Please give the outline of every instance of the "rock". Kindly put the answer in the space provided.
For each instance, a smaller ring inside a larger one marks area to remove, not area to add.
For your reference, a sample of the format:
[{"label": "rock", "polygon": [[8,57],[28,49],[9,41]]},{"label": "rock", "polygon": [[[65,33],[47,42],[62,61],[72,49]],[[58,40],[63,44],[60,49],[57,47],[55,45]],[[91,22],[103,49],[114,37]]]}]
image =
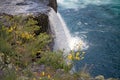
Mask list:
[{"label": "rock", "polygon": [[57,13],[57,1],[55,0],[49,0],[49,2],[48,6],[52,7]]},{"label": "rock", "polygon": [[9,0],[11,1],[7,0],[3,0],[2,2],[1,0],[0,7],[0,16],[4,15],[11,16],[19,15],[24,16],[30,16],[30,15],[34,16],[34,20],[35,18],[38,22],[38,25],[42,27],[41,28],[40,31],[37,31],[37,34],[41,33],[39,32],[44,32],[49,31],[50,28],[47,27],[49,27],[48,24],[48,17],[47,13],[50,11],[50,7],[46,5],[50,4],[48,3],[49,2],[45,0],[39,1],[41,0]]},{"label": "rock", "polygon": [[3,72],[4,71],[0,70],[0,77],[3,76]]},{"label": "rock", "polygon": [[31,69],[32,72],[36,72],[40,73],[44,71],[45,71],[45,65],[33,65]]},{"label": "rock", "polygon": [[[0,0],[1,1],[0,4],[0,21],[4,22],[5,23],[4,18],[3,20],[2,16],[5,15],[13,17],[17,15],[19,16],[23,16],[24,18],[24,16],[28,17],[29,16],[33,16],[35,20],[37,20],[38,23],[39,24],[37,25],[41,27],[39,31],[36,31],[36,34],[39,34],[41,32],[47,32],[51,34],[51,29],[49,24],[48,13],[50,12],[51,8],[52,7],[57,13],[57,1],[55,0]],[[53,46],[53,41],[48,45]],[[4,24],[7,26],[10,24],[8,24]],[[51,49],[52,51],[52,46]]]},{"label": "rock", "polygon": [[118,80],[120,79],[109,78],[107,79],[105,80]]},{"label": "rock", "polygon": [[60,75],[64,74],[64,69],[57,69],[56,72],[56,74],[62,74]]},{"label": "rock", "polygon": [[95,77],[95,80],[105,80],[103,75],[99,75]]},{"label": "rock", "polygon": [[27,15],[32,15],[30,14],[34,15],[37,14],[42,13],[46,14],[49,10],[49,6],[48,8],[47,4],[45,4],[39,0],[4,0],[0,2],[0,13],[5,13],[11,15],[18,15],[22,14]]},{"label": "rock", "polygon": [[38,25],[41,26],[41,30],[36,32],[39,34],[40,32],[44,32],[48,31],[46,32],[50,31],[50,29],[48,25],[49,23],[48,17],[47,13],[51,10],[50,7],[52,7],[57,13],[57,1],[55,0],[48,0],[50,1],[46,0],[2,0],[0,3],[0,15],[4,15],[2,14],[11,16],[18,15],[27,16],[31,15],[35,17],[34,18],[38,21]]}]

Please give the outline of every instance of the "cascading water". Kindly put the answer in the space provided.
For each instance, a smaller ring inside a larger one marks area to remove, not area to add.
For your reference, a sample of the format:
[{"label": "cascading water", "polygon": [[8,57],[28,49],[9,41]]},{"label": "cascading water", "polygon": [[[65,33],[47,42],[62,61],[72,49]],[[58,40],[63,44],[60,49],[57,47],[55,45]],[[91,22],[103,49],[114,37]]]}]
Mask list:
[{"label": "cascading water", "polygon": [[76,47],[77,49],[76,45],[80,44],[82,48],[86,45],[80,38],[76,37],[72,37],[64,21],[59,13],[56,13],[52,8],[51,10],[48,15],[49,15],[49,19],[50,23],[49,21],[51,29],[54,35],[54,50],[64,50],[65,52],[66,53],[67,53],[71,50],[77,50]]},{"label": "cascading water", "polygon": [[[68,47],[67,35],[64,31],[62,22],[60,20],[56,13],[52,8],[51,10],[48,15],[49,15],[49,19],[50,27],[52,31],[54,38],[54,50],[60,50],[58,49],[63,50],[64,48],[66,52],[67,50],[67,53],[70,49],[69,45]],[[69,36],[69,35],[68,34],[68,36]]]},{"label": "cascading water", "polygon": [[85,58],[81,61],[76,62],[75,68],[76,70],[77,71],[83,67],[85,65],[83,64],[93,65],[92,69],[90,71],[91,75],[96,76],[101,74],[105,76],[105,78],[111,77],[120,78],[120,0],[57,0],[58,2],[58,10],[66,23],[69,30],[70,34],[76,36],[84,42],[88,42],[87,43],[89,46],[90,47],[85,50],[86,53]]}]

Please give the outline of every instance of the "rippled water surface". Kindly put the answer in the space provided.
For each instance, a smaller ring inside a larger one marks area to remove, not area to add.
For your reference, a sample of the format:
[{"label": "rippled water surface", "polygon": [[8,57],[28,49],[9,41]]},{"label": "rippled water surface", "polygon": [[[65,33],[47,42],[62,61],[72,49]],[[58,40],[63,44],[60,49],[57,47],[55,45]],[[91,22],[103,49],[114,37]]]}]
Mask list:
[{"label": "rippled water surface", "polygon": [[64,19],[70,31],[71,35],[80,37],[80,38],[86,42],[89,47],[84,51],[86,52],[85,59],[76,63],[76,70],[80,69],[85,63],[89,65],[93,65],[92,68],[91,70],[90,68],[90,73],[94,76],[101,74],[105,76],[106,77],[119,77],[120,79],[120,0],[58,0],[59,7],[59,11]]}]

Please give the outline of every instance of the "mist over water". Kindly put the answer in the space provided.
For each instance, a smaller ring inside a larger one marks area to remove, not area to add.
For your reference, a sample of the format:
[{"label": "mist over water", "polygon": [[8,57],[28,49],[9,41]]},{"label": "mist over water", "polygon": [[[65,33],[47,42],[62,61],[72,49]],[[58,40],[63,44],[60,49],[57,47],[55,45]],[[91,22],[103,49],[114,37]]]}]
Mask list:
[{"label": "mist over water", "polygon": [[91,68],[90,72],[93,76],[100,75],[100,74],[105,76],[106,78],[111,77],[115,77],[120,78],[120,0],[58,0],[59,10],[59,11],[63,18],[66,23],[68,29],[72,37],[73,36],[74,36],[80,39],[90,47],[88,47],[85,49],[83,50],[86,52],[85,59],[81,61],[77,62],[75,67],[77,72],[83,66],[85,65],[83,64],[93,65],[92,70]]}]

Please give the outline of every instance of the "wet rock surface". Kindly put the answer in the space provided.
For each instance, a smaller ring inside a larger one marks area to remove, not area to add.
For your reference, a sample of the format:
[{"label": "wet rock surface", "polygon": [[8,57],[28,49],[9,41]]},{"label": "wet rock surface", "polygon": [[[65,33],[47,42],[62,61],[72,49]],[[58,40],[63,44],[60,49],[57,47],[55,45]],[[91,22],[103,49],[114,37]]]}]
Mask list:
[{"label": "wet rock surface", "polygon": [[32,14],[43,13],[47,13],[49,11],[49,7],[47,6],[48,2],[47,1],[37,0],[0,0],[0,13],[4,13],[12,15],[25,14]]},{"label": "wet rock surface", "polygon": [[49,0],[49,2],[48,6],[52,7],[55,11],[56,13],[57,11],[57,0]]}]

